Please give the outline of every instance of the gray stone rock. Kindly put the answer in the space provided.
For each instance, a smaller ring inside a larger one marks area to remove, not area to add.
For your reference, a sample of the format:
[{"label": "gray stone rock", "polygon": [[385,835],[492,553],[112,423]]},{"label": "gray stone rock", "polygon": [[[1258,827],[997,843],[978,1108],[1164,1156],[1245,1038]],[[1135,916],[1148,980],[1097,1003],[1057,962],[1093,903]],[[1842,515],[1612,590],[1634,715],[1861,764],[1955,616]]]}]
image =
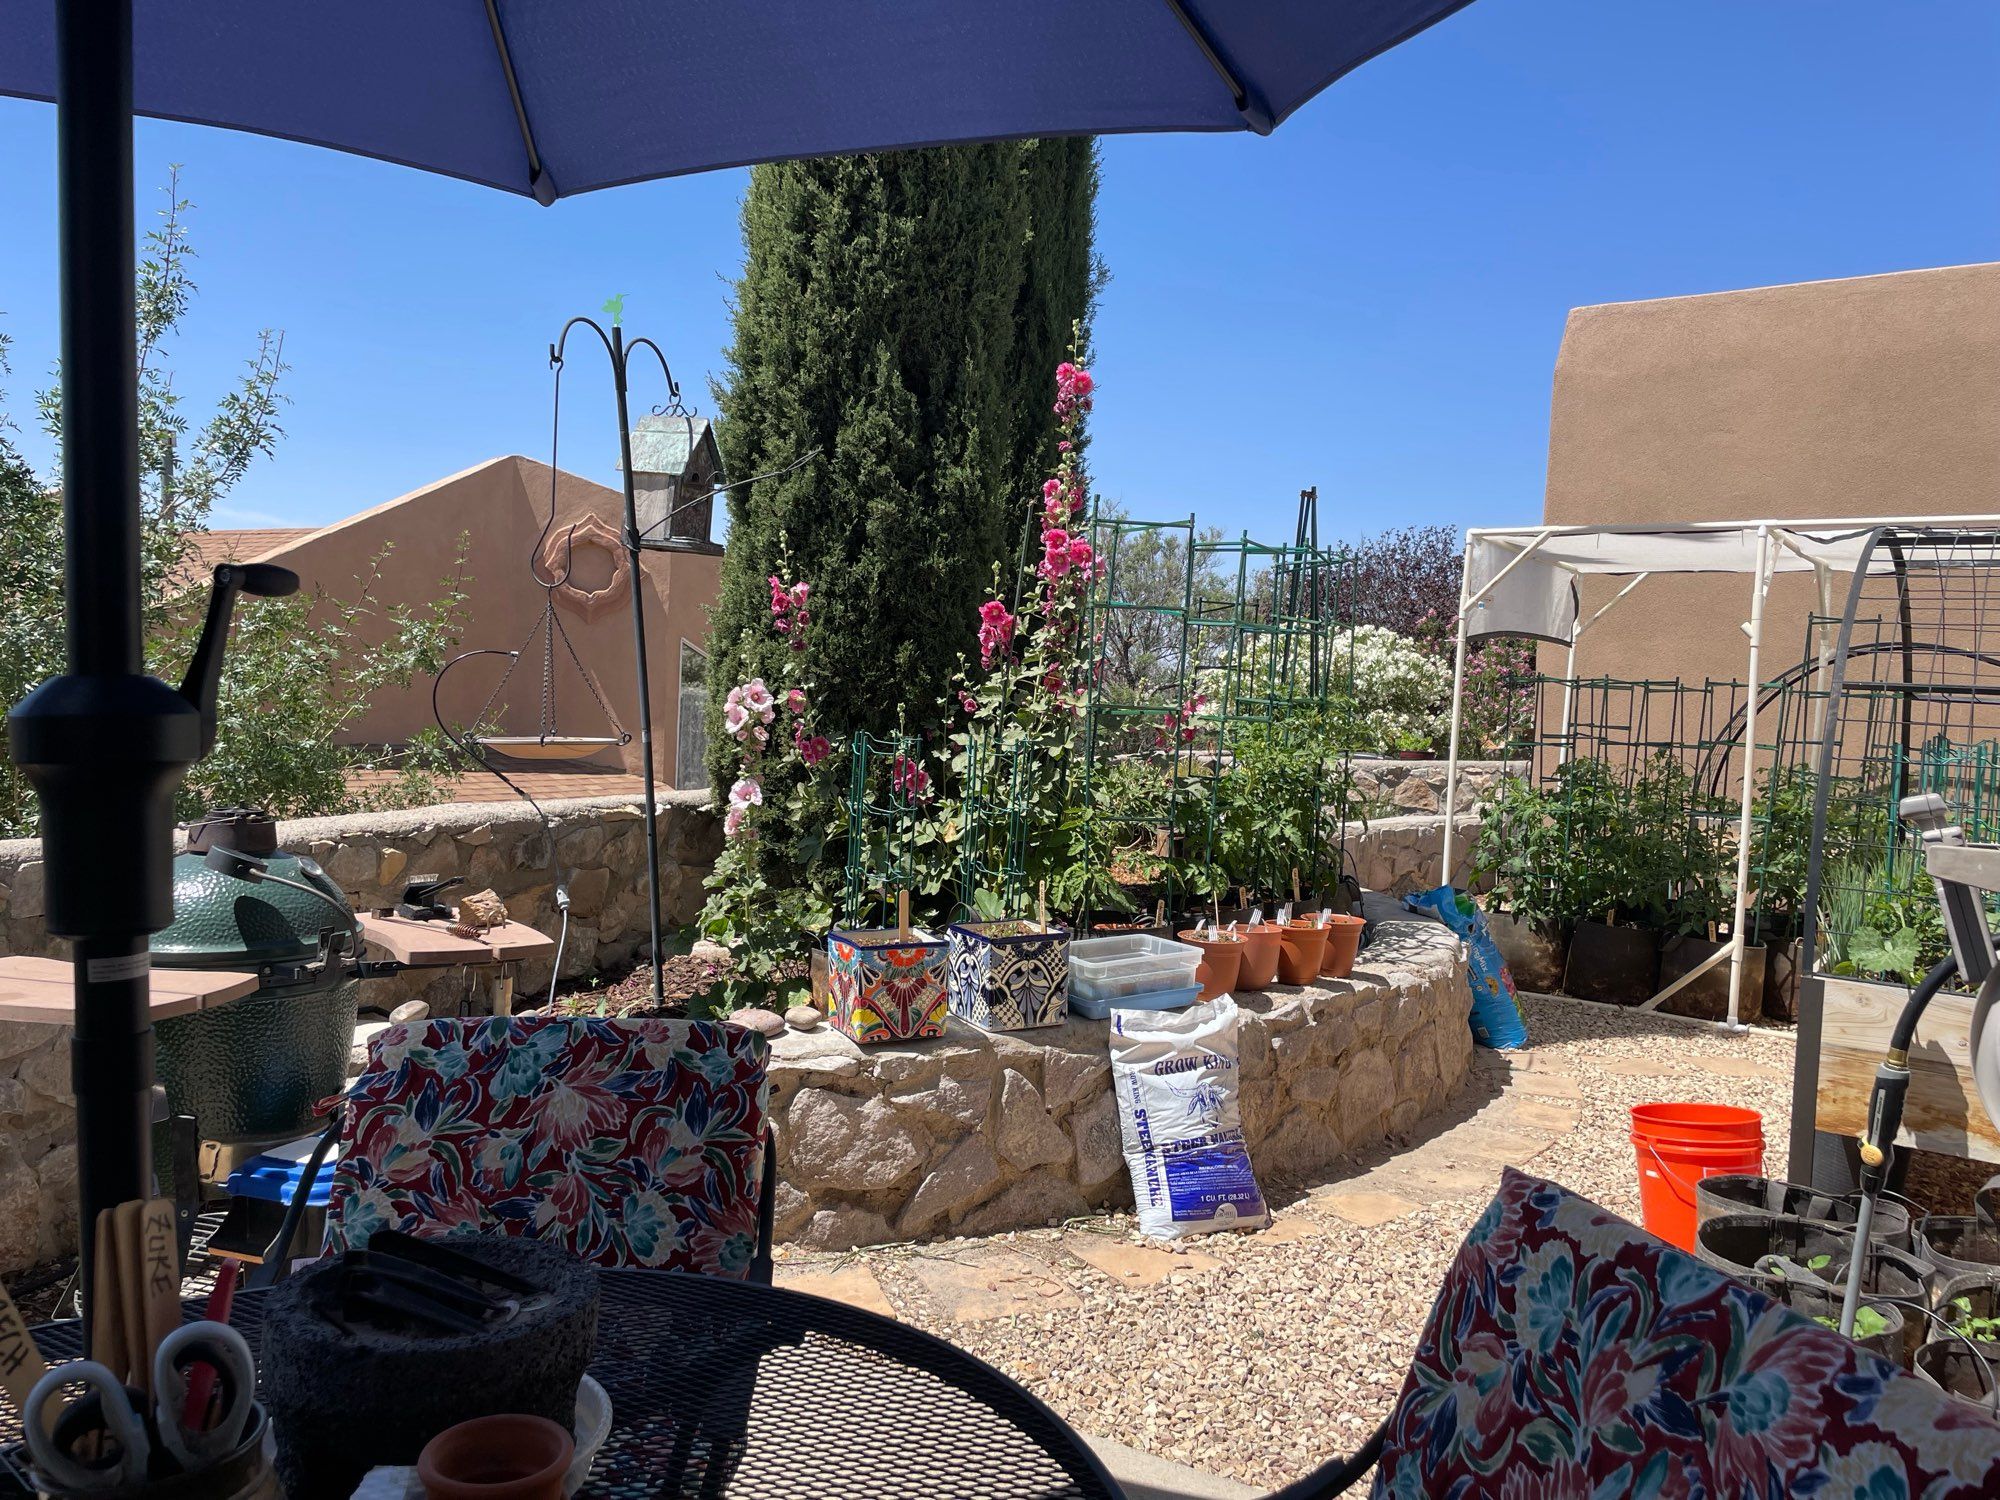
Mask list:
[{"label": "gray stone rock", "polygon": [[817,1008],[808,1004],[793,1005],[786,1012],[784,1018],[786,1024],[798,1031],[812,1031],[820,1026],[824,1018]]},{"label": "gray stone rock", "polygon": [[39,918],[45,915],[45,882],[43,861],[31,860],[22,863],[17,869],[10,884],[9,914],[17,918]]},{"label": "gray stone rock", "polygon": [[1344,1147],[1341,1135],[1317,1112],[1294,1107],[1286,1111],[1267,1136],[1255,1148],[1252,1165],[1259,1174],[1269,1177],[1297,1177],[1314,1172],[1342,1156]]},{"label": "gray stone rock", "polygon": [[1071,1157],[1073,1145],[1049,1114],[1038,1089],[1019,1073],[1010,1068],[1003,1073],[999,1112],[996,1125],[996,1144],[1001,1156],[1017,1168],[1029,1168],[1065,1162]]},{"label": "gray stone rock", "polygon": [[930,1144],[927,1137],[904,1121],[882,1098],[862,1100],[811,1088],[798,1095],[787,1110],[786,1129],[794,1178],[807,1191],[816,1193],[823,1188],[862,1191],[893,1189],[912,1176],[925,1161]]},{"label": "gray stone rock", "polygon": [[1070,1129],[1074,1140],[1076,1180],[1086,1193],[1093,1192],[1125,1171],[1122,1134],[1117,1099],[1113,1092],[1105,1090],[1071,1116]]},{"label": "gray stone rock", "polygon": [[1356,1146],[1380,1137],[1385,1131],[1394,1101],[1394,1071],[1387,1056],[1377,1049],[1367,1049],[1355,1055],[1344,1070],[1339,1091],[1339,1131],[1343,1139]]},{"label": "gray stone rock", "polygon": [[958,1232],[972,1236],[1025,1227],[1055,1224],[1089,1213],[1090,1206],[1073,1182],[1053,1171],[1038,1171],[1017,1181],[990,1201],[972,1210],[955,1227]]},{"label": "gray stone rock", "polygon": [[775,1185],[773,1193],[773,1233],[775,1237],[788,1237],[811,1217],[813,1204],[810,1195],[788,1181],[781,1180]]},{"label": "gray stone rock", "polygon": [[610,870],[601,866],[592,868],[578,868],[570,878],[569,891],[573,921],[594,918],[602,912],[611,889],[612,876]]},{"label": "gray stone rock", "polygon": [[1094,1051],[1076,1051],[1065,1048],[1049,1050],[1044,1063],[1044,1097],[1048,1109],[1057,1115],[1109,1086],[1110,1066],[1105,1022],[1087,1023],[1095,1029]]},{"label": "gray stone rock", "polygon": [[484,823],[456,835],[461,844],[471,847],[477,847],[489,844],[493,841],[495,834],[493,824]]},{"label": "gray stone rock", "polygon": [[915,1112],[928,1125],[942,1133],[957,1134],[985,1128],[994,1095],[993,1083],[987,1079],[962,1079],[946,1076],[935,1087],[891,1094],[890,1098],[898,1107]]},{"label": "gray stone rock", "polygon": [[797,1242],[809,1248],[828,1250],[844,1250],[866,1245],[888,1242],[892,1237],[887,1220],[879,1213],[854,1207],[845,1206],[815,1211],[797,1237]]},{"label": "gray stone rock", "polygon": [[733,1012],[728,1019],[734,1024],[760,1033],[768,1038],[774,1038],[784,1033],[786,1025],[785,1018],[774,1011],[756,1007],[749,1007]]},{"label": "gray stone rock", "polygon": [[1007,1175],[984,1137],[974,1134],[961,1140],[927,1173],[896,1222],[896,1233],[905,1239],[928,1233],[942,1218],[970,1207],[989,1195]]}]

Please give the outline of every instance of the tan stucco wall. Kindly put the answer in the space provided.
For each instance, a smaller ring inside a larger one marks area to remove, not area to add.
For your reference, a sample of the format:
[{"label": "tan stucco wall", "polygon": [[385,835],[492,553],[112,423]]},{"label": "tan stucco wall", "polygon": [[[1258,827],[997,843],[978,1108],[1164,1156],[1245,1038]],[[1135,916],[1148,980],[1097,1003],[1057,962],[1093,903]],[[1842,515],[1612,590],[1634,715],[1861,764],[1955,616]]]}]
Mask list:
[{"label": "tan stucco wall", "polygon": [[[1563,524],[1862,516],[1990,514],[2000,510],[2000,264],[1982,264],[1576,309],[1567,322],[1554,378],[1545,520]],[[1577,652],[1580,675],[1735,679],[1743,676],[1748,580],[1725,577],[1649,579],[1586,635]],[[1766,612],[1767,674],[1800,660],[1813,595],[1809,578],[1777,579]],[[1616,583],[1585,581],[1585,614],[1612,596]],[[1544,652],[1545,667],[1560,671],[1561,652]]]},{"label": "tan stucco wall", "polygon": [[[305,587],[350,600],[375,555],[390,548],[373,595],[384,602],[433,599],[440,579],[452,571],[461,537],[466,538],[471,618],[460,648],[520,649],[543,611],[545,595],[527,571],[548,513],[550,469],[519,456],[494,459],[330,527],[270,556],[299,572]],[[719,556],[648,551],[642,567],[653,705],[656,771],[673,778],[681,641],[704,644],[719,577]],[[629,770],[639,768],[637,692],[629,596],[589,617],[571,603],[557,604],[562,625],[632,741],[620,758]],[[354,743],[397,743],[432,725],[431,683],[424,678],[405,691],[384,692],[345,737]],[[618,491],[568,473],[558,473],[555,491],[558,532],[594,513],[616,534],[623,503]],[[535,734],[540,710],[542,642],[536,639],[533,660],[522,659],[500,704],[499,724],[508,733]],[[448,677],[441,703],[448,718],[467,723],[476,715],[507,665],[498,658],[467,663]],[[611,732],[558,642],[556,681],[559,732],[596,735]],[[359,626],[371,643],[387,638],[389,622],[376,618]],[[579,576],[590,566],[604,573],[602,559],[578,564]],[[621,550],[612,565],[621,572],[627,567]]]}]

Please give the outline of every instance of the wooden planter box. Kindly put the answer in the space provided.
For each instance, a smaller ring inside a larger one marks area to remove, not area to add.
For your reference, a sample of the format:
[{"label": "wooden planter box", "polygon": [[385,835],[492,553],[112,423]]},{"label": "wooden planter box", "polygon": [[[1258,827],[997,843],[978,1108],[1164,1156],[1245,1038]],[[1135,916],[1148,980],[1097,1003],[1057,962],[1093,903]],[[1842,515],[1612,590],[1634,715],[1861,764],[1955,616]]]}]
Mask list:
[{"label": "wooden planter box", "polygon": [[949,1009],[945,973],[947,943],[920,931],[904,937],[893,930],[848,931],[835,927],[827,937],[828,1018],[834,1028],[861,1045],[934,1038],[943,1036]]},{"label": "wooden planter box", "polygon": [[1014,921],[953,923],[948,930],[950,1012],[989,1031],[1016,1031],[1060,1025],[1068,1018],[1068,931],[1060,926]]}]

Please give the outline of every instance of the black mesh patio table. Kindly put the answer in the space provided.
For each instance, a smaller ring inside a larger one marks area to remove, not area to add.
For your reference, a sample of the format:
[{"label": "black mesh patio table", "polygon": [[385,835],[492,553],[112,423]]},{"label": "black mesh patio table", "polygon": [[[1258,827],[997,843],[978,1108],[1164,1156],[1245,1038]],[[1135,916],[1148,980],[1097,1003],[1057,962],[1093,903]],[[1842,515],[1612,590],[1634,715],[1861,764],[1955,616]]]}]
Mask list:
[{"label": "black mesh patio table", "polygon": [[[635,1270],[604,1270],[598,1338],[590,1372],[610,1394],[613,1427],[581,1495],[600,1500],[648,1500],[657,1496],[751,1497],[755,1500],[967,1500],[1087,1500],[1120,1497],[1118,1486],[1076,1434],[1019,1384],[948,1343],[885,1318],[797,1292],[702,1276]],[[80,1351],[80,1326],[72,1320],[38,1327],[35,1338],[51,1359],[73,1358]],[[237,1295],[232,1322],[258,1348],[264,1293]],[[0,1421],[11,1444],[19,1429],[10,1408]],[[200,1316],[199,1301],[188,1302],[187,1316]]]}]

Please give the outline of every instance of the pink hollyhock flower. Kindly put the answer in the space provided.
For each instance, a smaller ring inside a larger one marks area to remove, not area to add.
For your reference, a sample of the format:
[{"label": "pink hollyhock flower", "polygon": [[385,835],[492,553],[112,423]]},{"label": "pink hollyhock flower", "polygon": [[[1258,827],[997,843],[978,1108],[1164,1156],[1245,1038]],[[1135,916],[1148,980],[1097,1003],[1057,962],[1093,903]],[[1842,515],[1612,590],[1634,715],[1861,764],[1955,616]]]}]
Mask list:
[{"label": "pink hollyhock flower", "polygon": [[959,696],[961,706],[967,715],[976,715],[979,709],[978,700],[969,692],[961,689]]},{"label": "pink hollyhock flower", "polygon": [[724,717],[725,727],[730,736],[740,738],[748,722],[748,711],[738,702],[732,702],[726,707]]},{"label": "pink hollyhock flower", "polygon": [[739,686],[730,688],[725,701],[727,706],[734,707],[740,705],[742,701],[743,689]]},{"label": "pink hollyhock flower", "polygon": [[806,765],[810,768],[817,767],[830,754],[830,742],[823,736],[802,736],[796,740],[795,747]]},{"label": "pink hollyhock flower", "polygon": [[768,730],[761,724],[751,729],[756,742],[760,746],[767,744],[769,737]]},{"label": "pink hollyhock flower", "polygon": [[1062,483],[1059,478],[1051,477],[1044,482],[1043,493],[1045,500],[1055,498],[1061,493]]},{"label": "pink hollyhock flower", "polygon": [[797,609],[802,609],[806,606],[810,592],[810,584],[802,581],[791,586],[789,596],[792,606]]},{"label": "pink hollyhock flower", "polygon": [[916,761],[899,753],[891,762],[891,785],[893,790],[915,800],[923,800],[929,794],[930,780],[928,772],[921,768]]},{"label": "pink hollyhock flower", "polygon": [[766,723],[770,723],[775,707],[775,699],[762,678],[758,677],[751,680],[743,689],[743,706]]},{"label": "pink hollyhock flower", "polygon": [[1071,540],[1068,551],[1072,565],[1079,568],[1088,569],[1092,563],[1094,552],[1091,544],[1079,537]]},{"label": "pink hollyhock flower", "polygon": [[725,836],[731,838],[737,837],[743,833],[747,810],[743,807],[732,805],[726,813],[723,824]]},{"label": "pink hollyhock flower", "polygon": [[981,622],[978,633],[982,670],[990,670],[996,658],[1005,654],[1010,645],[1016,620],[999,599],[990,599],[980,606],[979,614]]},{"label": "pink hollyhock flower", "polygon": [[1094,378],[1087,370],[1078,368],[1073,371],[1071,386],[1077,395],[1082,396],[1090,394],[1094,388]]},{"label": "pink hollyhock flower", "polygon": [[794,716],[803,714],[806,709],[806,699],[802,690],[795,688],[788,690],[785,696],[785,705],[788,712]]},{"label": "pink hollyhock flower", "polygon": [[1059,451],[1064,452],[1071,451],[1073,445],[1071,441],[1067,439],[1059,440],[1058,447]]},{"label": "pink hollyhock flower", "polygon": [[737,780],[732,786],[728,795],[729,805],[733,808],[746,808],[753,805],[762,805],[763,795],[760,782],[754,777],[744,777]]},{"label": "pink hollyhock flower", "polygon": [[778,575],[770,575],[768,581],[770,589],[770,608],[773,616],[784,616],[790,605],[790,596]]}]

